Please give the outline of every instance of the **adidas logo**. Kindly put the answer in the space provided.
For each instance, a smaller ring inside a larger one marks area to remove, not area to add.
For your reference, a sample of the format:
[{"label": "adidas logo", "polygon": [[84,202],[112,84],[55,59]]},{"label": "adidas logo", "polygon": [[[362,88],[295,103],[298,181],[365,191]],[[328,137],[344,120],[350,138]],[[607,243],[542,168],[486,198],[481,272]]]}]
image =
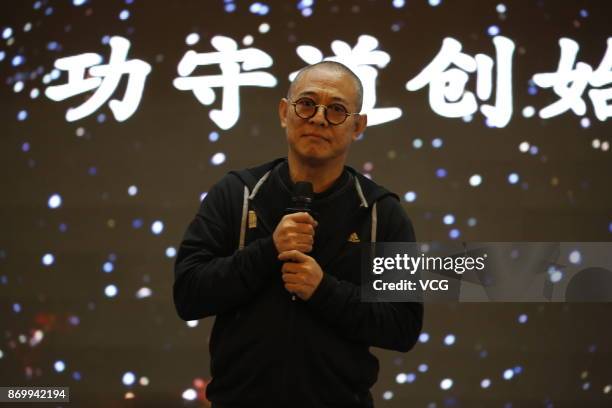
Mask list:
[{"label": "adidas logo", "polygon": [[356,243],[361,241],[356,233],[357,232],[354,232],[349,236],[348,241],[351,242]]}]

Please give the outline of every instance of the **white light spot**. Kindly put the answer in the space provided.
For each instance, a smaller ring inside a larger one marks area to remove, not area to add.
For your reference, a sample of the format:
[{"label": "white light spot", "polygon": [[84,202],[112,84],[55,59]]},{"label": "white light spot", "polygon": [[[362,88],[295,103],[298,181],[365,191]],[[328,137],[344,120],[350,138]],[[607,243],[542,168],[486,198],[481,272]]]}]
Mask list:
[{"label": "white light spot", "polygon": [[245,36],[244,36],[242,41],[243,45],[247,46],[251,46],[253,43],[254,39],[252,35],[247,35]]},{"label": "white light spot", "polygon": [[599,139],[593,139],[592,143],[592,147],[596,149],[599,149],[601,144]]},{"label": "white light spot", "polygon": [[153,234],[157,235],[161,234],[164,228],[163,222],[162,222],[158,220],[156,221],[154,221],[151,226],[151,230]]},{"label": "white light spot", "polygon": [[482,380],[480,386],[484,389],[489,388],[491,384],[491,380],[487,378],[486,378]]},{"label": "white light spot", "polygon": [[451,214],[446,214],[443,218],[443,223],[446,225],[450,225],[454,223],[455,221],[455,217]]},{"label": "white light spot", "polygon": [[419,336],[419,342],[423,343],[427,343],[429,341],[430,337],[428,333],[424,332],[422,332]]},{"label": "white light spot", "polygon": [[522,115],[526,118],[530,118],[534,116],[535,112],[535,110],[533,106],[526,106],[522,111]]},{"label": "white light spot", "polygon": [[54,194],[50,196],[48,200],[48,207],[52,209],[55,209],[60,207],[62,203],[62,200],[60,195],[58,194]]},{"label": "white light spot", "polygon": [[489,26],[487,31],[490,36],[497,36],[500,32],[500,31],[499,27],[495,25],[490,25],[492,26]]},{"label": "white light spot", "polygon": [[610,147],[610,146],[608,141],[604,141],[601,145],[602,152],[603,151],[608,151]]},{"label": "white light spot", "polygon": [[48,266],[52,265],[54,262],[54,257],[52,254],[48,253],[44,255],[43,254],[42,261],[43,265]]},{"label": "white light spot", "polygon": [[453,385],[453,380],[449,378],[446,378],[442,380],[440,384],[440,388],[443,390],[447,390],[451,388]]},{"label": "white light spot", "polygon": [[114,266],[112,262],[108,262],[108,261],[103,264],[103,271],[106,273],[110,273],[114,270]]},{"label": "white light spot", "polygon": [[114,297],[117,295],[118,291],[117,287],[115,285],[111,284],[109,285],[107,285],[104,290],[106,296],[110,298]]},{"label": "white light spot", "polygon": [[36,88],[33,88],[30,92],[30,97],[31,99],[35,99],[40,95],[40,91]]},{"label": "white light spot", "polygon": [[195,400],[197,398],[197,394],[195,390],[190,388],[190,389],[185,390],[182,394],[182,398],[186,400],[191,401]]},{"label": "white light spot", "polygon": [[521,314],[518,318],[518,322],[521,324],[523,324],[527,322],[528,318],[527,314]]},{"label": "white light spot", "polygon": [[192,321],[187,321],[186,323],[188,327],[193,328],[197,327],[199,322],[197,321],[199,320],[190,320]]},{"label": "white light spot", "polygon": [[135,380],[136,377],[135,377],[134,373],[130,372],[126,372],[125,374],[124,372],[122,379],[122,383],[127,386],[134,384]]},{"label": "white light spot", "polygon": [[56,371],[57,372],[62,372],[64,371],[66,367],[64,362],[60,360],[59,360],[54,363],[54,368]]},{"label": "white light spot", "polygon": [[382,396],[384,400],[388,400],[392,399],[394,395],[392,391],[385,391]]},{"label": "white light spot", "polygon": [[152,295],[152,291],[150,288],[146,287],[142,287],[137,291],[136,296],[137,299],[141,299],[149,297]]},{"label": "white light spot", "polygon": [[130,196],[134,196],[138,193],[138,189],[137,186],[133,185],[132,185],[128,187],[128,193]]},{"label": "white light spot", "polygon": [[571,252],[569,256],[569,261],[573,264],[579,264],[581,261],[581,254],[579,251],[575,250]]},{"label": "white light spot", "polygon": [[150,383],[148,378],[143,376],[144,377],[141,377],[139,381],[140,385],[144,386],[148,386],[149,384]]},{"label": "white light spot", "polygon": [[201,192],[200,198],[200,202],[204,200],[206,198],[207,194],[207,192],[203,192],[202,194]]},{"label": "white light spot", "polygon": [[479,186],[482,182],[482,178],[479,174],[475,174],[471,176],[469,180],[469,184],[474,187]]},{"label": "white light spot", "polygon": [[525,153],[529,151],[530,145],[528,142],[524,141],[519,144],[519,151],[523,153]]},{"label": "white light spot", "polygon": [[412,143],[414,148],[416,149],[420,149],[422,147],[423,143],[421,139],[419,138],[415,138]]},{"label": "white light spot", "polygon": [[[612,390],[612,385],[609,384],[605,386],[603,390],[604,394],[609,394]],[[0,350],[0,352],[0,359],[2,355],[1,352]]]},{"label": "white light spot", "polygon": [[444,339],[444,343],[445,345],[450,346],[454,344],[456,339],[456,337],[452,334],[448,334]]},{"label": "white light spot", "polygon": [[410,191],[405,193],[404,198],[406,202],[413,202],[415,201],[417,196],[415,192],[414,191]]},{"label": "white light spot", "polygon": [[435,148],[439,148],[441,147],[443,143],[442,139],[438,138],[436,138],[432,140],[432,146]]},{"label": "white light spot", "polygon": [[496,6],[496,11],[501,14],[505,13],[507,10],[506,6],[502,3],[501,3]]},{"label": "white light spot", "polygon": [[581,126],[581,127],[586,128],[590,127],[591,123],[589,118],[585,117],[583,117],[580,122]]},{"label": "white light spot", "polygon": [[130,17],[130,13],[129,10],[125,9],[120,12],[119,17],[120,20],[126,20]]},{"label": "white light spot", "polygon": [[18,93],[22,91],[24,87],[24,83],[22,81],[18,81],[14,84],[13,89],[13,91],[16,93]]},{"label": "white light spot", "polygon": [[258,30],[259,32],[263,34],[269,32],[270,28],[270,25],[267,23],[263,23],[259,25]]},{"label": "white light spot", "polygon": [[512,379],[514,375],[514,371],[511,369],[506,369],[503,374],[503,378],[506,380],[508,380]]},{"label": "white light spot", "polygon": [[519,181],[519,177],[517,173],[512,173],[508,175],[508,182],[511,184],[515,184]]},{"label": "white light spot", "polygon": [[396,377],[396,382],[399,384],[404,384],[406,381],[407,377],[405,373],[399,373]]},{"label": "white light spot", "polygon": [[226,156],[224,153],[220,152],[214,154],[211,159],[211,163],[216,166],[219,165],[220,165],[225,162],[226,158]]},{"label": "white light spot", "polygon": [[3,39],[8,39],[12,36],[13,32],[13,31],[11,27],[7,27],[3,30],[2,35]]},{"label": "white light spot", "polygon": [[166,256],[166,257],[171,258],[175,257],[177,252],[175,248],[171,246],[167,248],[165,252]]},{"label": "white light spot", "polygon": [[197,33],[191,33],[186,37],[185,41],[187,45],[193,45],[199,42],[200,38],[199,34]]},{"label": "white light spot", "polygon": [[429,5],[433,7],[434,7],[438,6],[441,2],[441,0],[428,0]]}]

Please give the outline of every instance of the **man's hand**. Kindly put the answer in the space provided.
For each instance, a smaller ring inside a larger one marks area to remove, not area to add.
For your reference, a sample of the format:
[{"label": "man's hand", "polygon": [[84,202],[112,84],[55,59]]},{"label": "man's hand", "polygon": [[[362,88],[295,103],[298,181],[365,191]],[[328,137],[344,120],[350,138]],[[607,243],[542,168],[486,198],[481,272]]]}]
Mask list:
[{"label": "man's hand", "polygon": [[276,248],[279,253],[295,250],[305,253],[311,252],[314,241],[314,229],[318,223],[311,215],[305,212],[300,212],[291,214],[285,215],[278,224],[273,234],[273,240]]},{"label": "man's hand", "polygon": [[282,278],[286,289],[291,293],[295,294],[303,300],[308,300],[317,288],[323,277],[323,271],[315,259],[297,250],[290,250],[279,254],[278,259],[285,262],[282,268]]}]

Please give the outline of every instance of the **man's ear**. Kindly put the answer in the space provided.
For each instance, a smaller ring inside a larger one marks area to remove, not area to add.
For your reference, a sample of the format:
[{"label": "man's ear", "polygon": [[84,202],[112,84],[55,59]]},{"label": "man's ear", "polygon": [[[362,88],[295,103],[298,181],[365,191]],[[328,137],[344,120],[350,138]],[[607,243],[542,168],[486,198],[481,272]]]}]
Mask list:
[{"label": "man's ear", "polygon": [[353,136],[353,140],[356,140],[359,135],[363,133],[365,130],[367,126],[367,115],[365,114],[360,114],[355,120]]},{"label": "man's ear", "polygon": [[280,124],[282,128],[286,128],[286,117],[288,105],[288,100],[285,98],[281,98],[278,109]]}]

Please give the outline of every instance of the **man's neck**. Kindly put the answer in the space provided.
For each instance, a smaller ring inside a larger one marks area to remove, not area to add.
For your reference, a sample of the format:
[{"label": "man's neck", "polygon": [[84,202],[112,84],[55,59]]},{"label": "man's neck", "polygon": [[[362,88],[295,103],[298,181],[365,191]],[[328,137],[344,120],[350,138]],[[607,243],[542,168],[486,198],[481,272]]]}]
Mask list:
[{"label": "man's neck", "polygon": [[333,184],[340,176],[344,168],[344,160],[336,160],[325,163],[305,163],[289,153],[288,158],[289,174],[292,182],[307,181],[313,183],[313,192],[318,193],[323,192],[333,185]]}]

